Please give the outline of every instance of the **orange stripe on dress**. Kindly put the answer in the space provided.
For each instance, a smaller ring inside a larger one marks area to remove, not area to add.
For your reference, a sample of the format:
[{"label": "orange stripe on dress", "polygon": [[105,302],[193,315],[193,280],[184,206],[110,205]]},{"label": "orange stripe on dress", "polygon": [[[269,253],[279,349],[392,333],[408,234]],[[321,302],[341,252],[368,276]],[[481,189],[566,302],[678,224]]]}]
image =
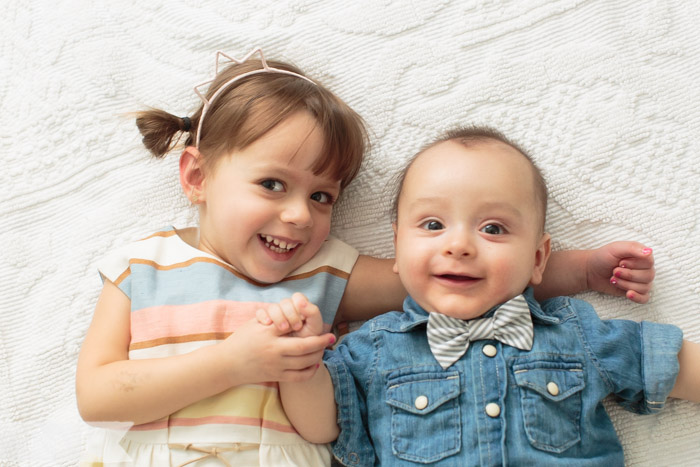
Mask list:
[{"label": "orange stripe on dress", "polygon": [[[169,270],[187,267],[196,263],[210,263],[222,267],[237,277],[253,285],[260,287],[267,287],[275,284],[264,283],[256,281],[242,274],[226,263],[213,258],[203,257],[195,257],[186,261],[167,265],[162,265],[152,260],[140,258],[133,258],[129,260],[129,264],[140,264],[150,266],[157,270]],[[287,277],[281,280],[281,282],[300,280],[322,273],[327,273],[346,280],[351,276],[346,272],[331,266],[322,266],[311,271]]]}]

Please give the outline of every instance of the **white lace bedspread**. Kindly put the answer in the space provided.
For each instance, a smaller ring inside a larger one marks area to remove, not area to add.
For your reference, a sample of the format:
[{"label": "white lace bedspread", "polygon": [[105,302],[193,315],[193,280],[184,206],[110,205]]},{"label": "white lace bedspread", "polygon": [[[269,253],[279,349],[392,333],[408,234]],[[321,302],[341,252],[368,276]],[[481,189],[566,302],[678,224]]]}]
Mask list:
[{"label": "white lace bedspread", "polygon": [[[543,169],[552,191],[548,225],[557,249],[588,248],[621,239],[636,239],[654,248],[658,273],[651,303],[644,306],[591,293],[581,295],[595,304],[601,316],[677,323],[689,339],[700,342],[700,173],[698,136],[700,132],[700,3],[695,1],[583,0],[367,0],[157,1],[15,0],[0,3],[0,178],[3,188],[0,235],[0,466],[75,466],[90,431],[77,414],[74,392],[75,363],[101,284],[94,264],[106,251],[170,223],[181,226],[195,222],[195,214],[178,188],[177,155],[160,162],[149,160],[129,112],[151,105],[185,116],[198,104],[191,87],[210,77],[217,48],[240,56],[259,44],[269,56],[291,60],[335,91],[365,117],[373,133],[374,148],[361,175],[347,191],[335,214],[334,233],[366,253],[387,256],[393,254],[389,218],[391,178],[406,158],[439,132],[457,124],[493,124],[530,151]],[[672,400],[660,415],[641,417],[610,408],[630,465],[696,465],[700,460],[700,405]]]}]

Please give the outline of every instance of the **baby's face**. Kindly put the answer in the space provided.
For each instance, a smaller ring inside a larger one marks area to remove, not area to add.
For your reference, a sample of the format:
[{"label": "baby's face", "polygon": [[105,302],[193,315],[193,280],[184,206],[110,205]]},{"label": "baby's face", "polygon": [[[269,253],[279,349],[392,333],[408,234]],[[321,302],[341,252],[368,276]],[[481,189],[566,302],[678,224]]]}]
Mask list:
[{"label": "baby's face", "polygon": [[478,317],[493,307],[521,293],[529,285],[539,283],[549,252],[549,235],[541,233],[541,215],[538,211],[532,168],[526,158],[510,146],[496,141],[480,142],[468,148],[457,142],[447,141],[433,146],[418,157],[407,173],[399,200],[395,234],[396,262],[394,266],[408,292],[424,309],[463,319]]}]

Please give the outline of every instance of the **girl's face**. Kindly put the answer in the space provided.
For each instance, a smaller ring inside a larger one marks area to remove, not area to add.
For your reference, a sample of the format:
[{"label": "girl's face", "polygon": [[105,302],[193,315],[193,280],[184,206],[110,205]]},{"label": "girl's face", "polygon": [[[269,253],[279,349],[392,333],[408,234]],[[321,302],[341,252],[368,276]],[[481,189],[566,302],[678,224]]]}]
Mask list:
[{"label": "girl's face", "polygon": [[202,186],[200,217],[200,249],[221,258],[247,277],[262,283],[276,283],[311,259],[318,251],[329,234],[332,207],[340,192],[340,182],[324,174],[316,175],[310,168],[322,154],[323,136],[314,119],[308,112],[301,111],[288,118],[243,150],[236,150],[216,163],[212,172],[205,176]]}]

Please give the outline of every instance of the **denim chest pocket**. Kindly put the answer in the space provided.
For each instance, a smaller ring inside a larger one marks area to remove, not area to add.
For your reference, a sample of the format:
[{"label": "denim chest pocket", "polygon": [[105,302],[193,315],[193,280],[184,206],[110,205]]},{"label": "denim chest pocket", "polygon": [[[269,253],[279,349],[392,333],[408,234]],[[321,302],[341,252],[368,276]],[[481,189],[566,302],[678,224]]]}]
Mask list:
[{"label": "denim chest pocket", "polygon": [[441,371],[428,371],[395,376],[389,375],[386,388],[386,402],[391,408],[391,434],[392,452],[396,457],[413,462],[424,463],[434,462],[459,452],[461,448],[461,430],[459,397],[460,393],[460,380],[458,371],[445,372]]},{"label": "denim chest pocket", "polygon": [[525,432],[531,445],[540,450],[557,453],[561,453],[580,441],[580,424],[582,405],[582,394],[585,384],[582,361],[545,361],[539,360],[513,365],[514,378],[519,390]]}]

